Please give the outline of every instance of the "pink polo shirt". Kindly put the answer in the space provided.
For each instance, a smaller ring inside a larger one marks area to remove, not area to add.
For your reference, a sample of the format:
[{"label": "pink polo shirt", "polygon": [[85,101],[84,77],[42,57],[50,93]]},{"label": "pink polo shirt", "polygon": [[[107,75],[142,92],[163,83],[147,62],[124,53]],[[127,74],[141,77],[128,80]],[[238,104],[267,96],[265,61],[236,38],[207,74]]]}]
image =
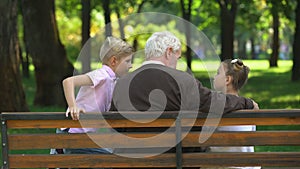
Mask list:
[{"label": "pink polo shirt", "polygon": [[[85,113],[92,112],[104,112],[109,110],[110,109],[110,105],[112,98],[113,91],[115,84],[116,76],[112,69],[109,67],[103,64],[102,68],[89,72],[85,75],[88,75],[94,84],[91,86],[82,86],[79,91],[76,98],[76,102],[78,107],[82,108],[87,112]],[[79,133],[94,132],[98,129],[90,128],[71,128],[68,133]]]}]

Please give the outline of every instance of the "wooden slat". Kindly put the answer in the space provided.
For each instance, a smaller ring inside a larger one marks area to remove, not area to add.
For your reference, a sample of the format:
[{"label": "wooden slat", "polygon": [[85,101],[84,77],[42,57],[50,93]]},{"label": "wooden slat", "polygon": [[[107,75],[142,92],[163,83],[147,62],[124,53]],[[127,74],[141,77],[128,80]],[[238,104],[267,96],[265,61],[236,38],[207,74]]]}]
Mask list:
[{"label": "wooden slat", "polygon": [[[223,117],[217,124],[218,126],[222,126],[241,125],[259,125],[263,126],[280,125],[300,125],[300,117],[283,117],[279,118],[271,117],[261,117],[257,118],[253,117],[243,118],[242,117],[237,119],[235,118],[225,118]],[[194,125],[197,126],[203,126],[205,121],[207,126],[216,126],[215,121],[214,119],[197,119]],[[185,119],[182,120],[182,125],[184,126],[192,124],[191,120]],[[299,114],[300,116],[300,111]]]},{"label": "wooden slat", "polygon": [[[59,167],[63,168],[72,167],[82,168],[95,167],[125,167],[129,168],[144,167],[154,168],[169,167],[175,167],[176,162],[175,159],[175,154],[163,154],[148,158],[130,158],[113,155],[86,155],[80,154],[82,155],[9,155],[10,168],[25,168],[52,167],[50,168]],[[183,154],[183,167],[201,167],[224,166],[231,166],[233,165],[238,166],[300,166],[300,153],[293,153],[278,152],[274,153],[193,153]]]},{"label": "wooden slat", "polygon": [[[85,134],[29,134],[21,135],[23,134],[13,135],[9,135],[9,148],[13,150],[36,149],[59,148],[97,148],[102,146],[100,145],[107,145],[106,148],[136,148],[159,147],[173,147],[175,144],[175,133],[172,133],[159,136],[160,139],[154,139],[156,138],[148,139],[141,139],[144,138],[150,138],[154,136],[158,136],[156,133],[136,133],[126,134],[125,138],[122,134],[100,134],[90,133],[89,135]],[[132,140],[128,138],[142,138]]]},{"label": "wooden slat", "polygon": [[288,152],[272,152],[268,153],[191,153],[183,154],[183,167],[200,167],[223,166],[275,166],[280,167],[278,166],[286,167],[290,166],[291,167],[295,166],[300,167],[300,152],[294,152],[296,153]]},{"label": "wooden slat", "polygon": [[54,167],[67,168],[69,167],[74,168],[82,168],[103,167],[107,168],[118,167],[125,167],[129,168],[146,167],[152,168],[171,167],[176,167],[175,154],[162,154],[157,156],[146,158],[131,158],[123,157],[115,155],[87,155],[81,154],[79,155],[10,155],[9,160],[11,168],[36,168],[41,167],[56,168]]},{"label": "wooden slat", "polygon": [[[165,133],[158,138],[131,140],[125,138],[150,138],[158,135],[160,133],[122,133],[123,135],[108,133],[99,134],[91,133],[89,135],[85,134],[27,134],[9,135],[9,149],[17,150],[21,149],[37,149],[60,148],[95,148],[100,147],[105,144],[107,148],[138,148],[161,147],[173,147],[175,144],[175,133]],[[271,131],[265,132],[259,131],[257,132],[222,132],[214,133],[205,143],[199,143],[200,132],[196,132],[190,133],[184,138],[182,143],[184,147],[214,146],[244,146],[248,145],[250,146],[255,145],[259,146],[266,145],[299,145],[300,135],[300,131]]]},{"label": "wooden slat", "polygon": [[262,146],[266,145],[273,146],[286,145],[284,146],[293,145],[300,145],[300,131],[260,131],[252,132],[248,131],[250,132],[219,132],[215,133],[209,137],[209,139],[203,143],[199,143],[199,133],[196,132],[190,133],[183,139],[183,146],[186,147],[191,146],[189,147],[206,146]]},{"label": "wooden slat", "polygon": [[[152,122],[148,123],[138,123],[128,120],[82,120],[78,121],[70,120],[11,120],[7,121],[8,128],[41,128],[79,128],[83,127],[88,128],[113,128],[134,127],[134,128],[141,127],[167,127],[174,126],[175,119],[158,119]],[[240,118],[237,121],[236,118],[222,118],[219,123],[215,123],[214,120],[198,119],[196,121],[192,119],[182,119],[182,126],[204,126],[204,122],[206,126],[213,126],[218,125],[218,126],[241,125],[267,125],[265,126],[272,125],[300,125],[300,118],[281,117],[283,118]]]},{"label": "wooden slat", "polygon": [[[178,111],[169,111],[161,113],[162,112],[133,112],[128,111],[126,112],[105,112],[101,113],[101,117],[99,112],[91,113],[80,114],[82,119],[103,119],[101,118],[108,119],[127,119],[124,117],[129,116],[133,117],[137,119],[146,119],[153,118],[153,114],[159,114],[161,119],[176,119],[178,115]],[[259,110],[241,110],[229,113],[222,115],[226,118],[244,118],[242,117],[252,118],[271,117],[269,118],[280,117],[300,117],[300,109],[290,109],[292,110],[284,109],[263,109]],[[3,120],[17,120],[21,119],[26,120],[34,120],[45,119],[60,120],[67,119],[65,116],[65,112],[2,112],[1,115]],[[197,114],[198,118],[206,118],[207,114],[208,113],[204,113],[191,111],[182,111],[180,115],[184,118],[194,118],[196,112]]]},{"label": "wooden slat", "polygon": [[7,121],[8,125],[8,128],[13,129],[22,129],[39,128],[41,129],[46,128],[66,128],[70,127],[75,128],[81,128],[80,123],[77,122],[79,121],[67,120],[9,120]]},{"label": "wooden slat", "polygon": [[70,120],[9,120],[8,123],[8,128],[25,128],[23,129],[30,128],[82,128],[80,127],[89,128],[114,128],[133,127],[154,127],[152,126],[159,127],[169,127],[173,125],[174,125],[175,119],[158,119],[152,122],[146,123],[137,123],[132,121],[126,120],[102,120],[98,119],[100,120],[82,120],[78,121]]}]

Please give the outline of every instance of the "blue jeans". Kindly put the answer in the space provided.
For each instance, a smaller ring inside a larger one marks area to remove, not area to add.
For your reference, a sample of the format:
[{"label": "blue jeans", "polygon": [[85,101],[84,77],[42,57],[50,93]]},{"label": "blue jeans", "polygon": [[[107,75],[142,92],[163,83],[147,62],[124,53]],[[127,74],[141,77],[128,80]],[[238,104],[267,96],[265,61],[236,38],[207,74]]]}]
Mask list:
[{"label": "blue jeans", "polygon": [[106,150],[107,149],[99,148],[79,148],[75,149],[66,149],[66,154],[110,154],[112,153]]},{"label": "blue jeans", "polygon": [[[65,152],[67,154],[110,154],[112,153],[106,150],[107,149],[99,148],[78,148],[76,149],[66,149]],[[110,168],[93,168],[96,169],[112,169]]]}]

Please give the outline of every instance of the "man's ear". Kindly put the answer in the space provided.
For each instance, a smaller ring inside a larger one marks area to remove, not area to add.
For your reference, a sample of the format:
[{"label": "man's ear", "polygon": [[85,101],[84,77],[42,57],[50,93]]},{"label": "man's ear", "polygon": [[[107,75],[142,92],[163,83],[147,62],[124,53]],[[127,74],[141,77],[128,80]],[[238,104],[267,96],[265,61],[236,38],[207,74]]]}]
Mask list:
[{"label": "man's ear", "polygon": [[167,48],[166,53],[166,57],[165,55],[166,59],[168,59],[169,60],[171,56],[172,50],[172,48]]}]

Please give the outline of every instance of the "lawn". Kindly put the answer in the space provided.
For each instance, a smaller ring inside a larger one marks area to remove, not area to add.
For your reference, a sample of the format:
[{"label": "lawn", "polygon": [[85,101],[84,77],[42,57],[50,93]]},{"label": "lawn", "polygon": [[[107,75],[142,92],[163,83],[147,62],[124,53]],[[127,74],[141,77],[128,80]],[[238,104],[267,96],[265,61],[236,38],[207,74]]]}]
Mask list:
[{"label": "lawn", "polygon": [[[291,82],[291,73],[292,61],[279,61],[278,64],[279,66],[275,68],[269,68],[269,62],[266,60],[247,60],[243,63],[251,68],[249,79],[247,84],[241,91],[240,95],[251,98],[256,101],[261,109],[300,109],[300,82]],[[257,146],[255,151],[300,151],[300,146]],[[210,79],[214,72],[207,73],[203,66],[198,66],[200,67],[194,74],[205,86],[209,87],[211,86]],[[277,129],[285,130],[300,129],[300,126],[267,126],[257,126],[257,130],[279,130]],[[198,62],[191,66],[197,67]],[[215,63],[207,63],[207,65],[211,65]]]},{"label": "lawn", "polygon": [[[273,68],[269,68],[269,62],[266,60],[245,60],[244,63],[251,68],[248,83],[241,91],[241,95],[247,97],[251,98],[257,102],[261,109],[271,109],[275,108],[284,109],[300,108],[300,89],[299,91],[300,82],[290,82],[292,61],[278,61],[279,67]],[[205,62],[205,64],[199,60],[194,60],[192,66],[194,72],[194,76],[202,82],[204,86],[211,88],[211,81],[220,62],[215,61]],[[35,87],[33,71],[31,71],[31,78],[28,79],[24,78],[23,81],[26,97],[29,107],[32,112],[42,111],[46,112],[55,111],[65,111],[65,107],[38,107],[33,105]],[[267,147],[261,146],[263,147],[256,147],[256,151],[285,151],[287,150],[300,151],[300,147]],[[279,126],[265,127],[257,126],[258,130],[262,130],[269,129],[267,130],[277,129]],[[186,66],[184,62],[180,61],[177,69],[186,70]],[[293,127],[287,126],[283,129],[300,129],[300,126]],[[100,64],[93,64],[92,68],[98,68]],[[132,69],[136,69],[140,64],[134,64]],[[39,129],[30,131],[33,133],[39,132]],[[41,150],[41,152],[48,153],[48,150]],[[54,130],[49,130],[49,132],[54,132]],[[22,131],[14,131],[18,133]],[[32,66],[31,70],[33,70]]]},{"label": "lawn", "polygon": [[[251,70],[249,75],[249,79],[247,84],[241,91],[240,95],[251,98],[256,101],[259,105],[261,109],[284,108],[300,108],[300,82],[291,82],[291,73],[292,61],[279,61],[278,63],[279,67],[273,68],[269,68],[269,62],[266,60],[245,60],[245,65],[249,66]],[[195,73],[197,78],[209,87],[210,83],[207,72],[200,70]]]}]

